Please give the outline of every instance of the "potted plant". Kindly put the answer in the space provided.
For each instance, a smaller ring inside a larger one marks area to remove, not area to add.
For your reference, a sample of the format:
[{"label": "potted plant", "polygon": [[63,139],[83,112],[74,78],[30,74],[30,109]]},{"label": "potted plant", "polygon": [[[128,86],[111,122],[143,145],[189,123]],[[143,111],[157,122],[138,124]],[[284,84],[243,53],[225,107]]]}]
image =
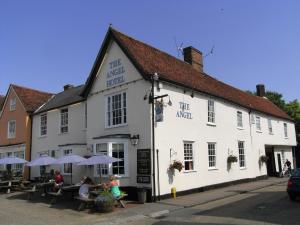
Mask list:
[{"label": "potted plant", "polygon": [[234,163],[238,161],[237,157],[234,155],[229,155],[227,159],[227,163],[229,164]]},{"label": "potted plant", "polygon": [[112,194],[108,191],[103,191],[95,200],[95,204],[97,208],[100,212],[109,212],[113,211],[114,207],[114,204],[115,200]]},{"label": "potted plant", "polygon": [[259,158],[260,163],[267,163],[268,159],[269,158],[265,155],[261,155]]},{"label": "potted plant", "polygon": [[180,173],[183,168],[184,167],[182,162],[177,160],[174,160],[173,163],[172,162],[169,166],[169,170],[174,171],[175,169],[179,171]]}]

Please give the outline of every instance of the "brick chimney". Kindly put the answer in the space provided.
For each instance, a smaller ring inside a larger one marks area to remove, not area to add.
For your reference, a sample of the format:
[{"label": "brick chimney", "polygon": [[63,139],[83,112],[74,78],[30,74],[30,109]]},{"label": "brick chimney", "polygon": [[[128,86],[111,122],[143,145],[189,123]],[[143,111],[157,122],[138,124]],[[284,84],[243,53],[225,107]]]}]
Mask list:
[{"label": "brick chimney", "polygon": [[190,46],[183,49],[184,55],[184,61],[192,65],[194,69],[195,69],[199,72],[203,72],[203,61],[202,52],[201,52],[197,49],[191,46]]},{"label": "brick chimney", "polygon": [[65,84],[67,85],[64,85],[63,89],[64,87],[64,91],[65,91],[74,87],[74,86],[70,84]]},{"label": "brick chimney", "polygon": [[262,97],[266,96],[265,95],[265,88],[264,84],[260,84],[256,85],[256,91],[257,89],[256,93],[257,91],[257,96]]}]

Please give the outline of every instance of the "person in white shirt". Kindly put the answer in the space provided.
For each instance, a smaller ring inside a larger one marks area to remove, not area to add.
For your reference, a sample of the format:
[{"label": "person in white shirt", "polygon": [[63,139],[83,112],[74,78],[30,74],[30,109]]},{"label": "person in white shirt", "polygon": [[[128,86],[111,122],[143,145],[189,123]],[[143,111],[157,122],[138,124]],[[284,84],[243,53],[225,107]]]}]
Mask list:
[{"label": "person in white shirt", "polygon": [[86,177],[84,177],[84,178],[81,185],[79,189],[79,196],[84,198],[88,198],[89,196],[89,189],[93,183],[91,179],[92,178]]}]

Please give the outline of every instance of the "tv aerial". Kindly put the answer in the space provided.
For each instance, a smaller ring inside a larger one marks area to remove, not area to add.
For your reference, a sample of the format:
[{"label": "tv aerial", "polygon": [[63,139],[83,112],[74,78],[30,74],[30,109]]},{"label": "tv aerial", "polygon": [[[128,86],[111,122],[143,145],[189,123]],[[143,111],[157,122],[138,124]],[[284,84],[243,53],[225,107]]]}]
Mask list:
[{"label": "tv aerial", "polygon": [[205,58],[208,56],[212,55],[214,51],[215,46],[213,45],[210,51],[204,55],[204,59]]},{"label": "tv aerial", "polygon": [[178,57],[182,57],[184,55],[183,50],[183,41],[179,46],[176,38],[175,36],[174,38],[175,45],[176,47],[177,55]]}]

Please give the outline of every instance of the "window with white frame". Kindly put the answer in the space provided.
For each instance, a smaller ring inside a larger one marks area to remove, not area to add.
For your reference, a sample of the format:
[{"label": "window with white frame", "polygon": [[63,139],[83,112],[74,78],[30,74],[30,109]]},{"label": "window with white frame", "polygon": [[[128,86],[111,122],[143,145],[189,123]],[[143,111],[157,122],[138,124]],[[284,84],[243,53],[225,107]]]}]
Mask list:
[{"label": "window with white frame", "polygon": [[[13,167],[14,170],[18,172],[23,172],[23,164],[14,164]],[[19,152],[14,152],[14,156],[19,158],[24,159],[24,151],[17,151]]]},{"label": "window with white frame", "polygon": [[238,145],[239,157],[239,164],[240,168],[244,168],[245,166],[245,154],[244,141],[238,141]]},{"label": "window with white frame", "polygon": [[106,121],[107,119],[107,127],[111,127],[126,124],[127,122],[127,101],[126,92],[121,92],[123,93],[120,93],[109,96],[106,97],[107,110],[106,117],[107,115]]},{"label": "window with white frame", "polygon": [[64,108],[66,109],[61,109],[60,112],[60,132],[63,133],[67,133],[68,131],[68,108]]},{"label": "window with white frame", "polygon": [[[5,153],[0,153],[0,159],[5,157]],[[4,169],[5,167],[2,163],[0,166],[0,169]]]},{"label": "window with white frame", "polygon": [[[63,164],[63,173],[66,174],[71,174],[72,172],[72,164],[70,163],[65,163],[67,164]],[[72,149],[65,149],[67,150],[63,150],[63,154],[64,156],[72,154]]]},{"label": "window with white frame", "polygon": [[216,168],[216,143],[208,143],[208,156],[209,168]]},{"label": "window with white frame", "polygon": [[261,131],[261,121],[259,116],[256,116],[256,129],[257,131]]},{"label": "window with white frame", "polygon": [[287,139],[288,136],[287,123],[284,123],[284,137],[286,137]]},{"label": "window with white frame", "polygon": [[97,154],[101,154],[110,156],[116,158],[120,159],[121,161],[106,165],[99,165],[95,170],[95,176],[99,176],[100,174],[105,176],[108,175],[112,175],[129,176],[128,169],[128,143],[127,141],[119,140],[112,140],[107,142],[105,140],[104,142],[95,144],[94,153]]},{"label": "window with white frame", "polygon": [[212,100],[208,100],[208,122],[211,123],[215,123],[215,102]]},{"label": "window with white frame", "polygon": [[194,165],[193,148],[193,143],[191,142],[184,142],[184,167],[185,171],[194,170]]},{"label": "window with white frame", "polygon": [[84,127],[86,130],[87,126],[87,102],[85,102],[84,105]]},{"label": "window with white frame", "polygon": [[241,111],[237,111],[237,127],[242,128],[243,126],[242,112]]},{"label": "window with white frame", "polygon": [[16,122],[15,120],[11,120],[9,121],[8,122],[8,130],[7,137],[10,138],[15,138],[16,136]]},{"label": "window with white frame", "polygon": [[112,146],[112,157],[122,160],[117,162],[116,162],[112,164],[112,173],[115,174],[119,175],[123,175],[125,174],[124,157],[124,144],[122,143],[113,143]]},{"label": "window with white frame", "polygon": [[268,126],[269,134],[273,134],[272,121],[271,119],[268,119]]},{"label": "window with white frame", "polygon": [[14,97],[10,99],[10,111],[12,111],[16,110],[16,97]]},{"label": "window with white frame", "polygon": [[47,133],[47,114],[42,114],[40,117],[40,136],[45,136]]},{"label": "window with white frame", "polygon": [[[106,143],[99,143],[97,144],[96,145],[96,154],[103,155],[108,155],[108,144]],[[102,165],[97,165],[97,174],[106,175],[110,174],[109,173],[109,168],[107,164],[100,164]]]}]

